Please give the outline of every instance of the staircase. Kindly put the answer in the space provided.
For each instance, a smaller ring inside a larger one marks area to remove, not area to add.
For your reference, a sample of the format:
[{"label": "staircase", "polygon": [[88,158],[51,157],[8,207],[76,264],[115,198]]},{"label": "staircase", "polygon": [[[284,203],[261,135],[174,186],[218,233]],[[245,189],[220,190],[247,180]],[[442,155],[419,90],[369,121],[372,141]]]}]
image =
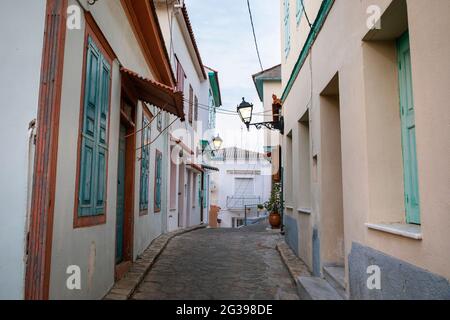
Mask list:
[{"label": "staircase", "polygon": [[348,300],[348,296],[346,292],[345,275],[344,267],[340,266],[328,266],[323,268],[323,278],[319,277],[299,277],[297,280],[297,284],[300,298],[307,300]]}]

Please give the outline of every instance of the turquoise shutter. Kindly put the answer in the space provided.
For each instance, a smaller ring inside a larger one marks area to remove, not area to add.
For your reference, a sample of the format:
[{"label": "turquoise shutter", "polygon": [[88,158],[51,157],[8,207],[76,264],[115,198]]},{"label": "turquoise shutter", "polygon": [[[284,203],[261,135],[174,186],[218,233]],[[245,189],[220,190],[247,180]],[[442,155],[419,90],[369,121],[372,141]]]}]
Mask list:
[{"label": "turquoise shutter", "polygon": [[147,146],[150,140],[150,128],[149,126],[150,122],[144,115],[142,124],[143,128],[142,135],[142,146],[141,169],[141,178],[140,185],[141,183],[140,192],[140,210],[143,211],[148,209],[149,185],[149,176],[150,156],[149,152],[150,146]]},{"label": "turquoise shutter", "polygon": [[109,104],[110,80],[111,68],[102,55],[100,51],[90,37],[88,42],[86,72],[85,91],[85,97],[83,115],[83,124],[81,148],[79,196],[78,216],[89,216],[103,214],[105,213],[106,181],[107,131]]},{"label": "turquoise shutter", "polygon": [[290,41],[291,37],[290,32],[290,7],[289,0],[284,0],[284,14],[285,38],[285,55],[286,57],[289,55],[290,49]]},{"label": "turquoise shutter", "polygon": [[411,55],[410,56],[409,34],[405,33],[397,42],[398,49],[399,79],[401,118],[403,158],[404,166],[405,203],[407,220],[408,223],[421,224],[420,213],[418,179],[417,157],[416,150],[416,134],[415,115],[412,86]]},{"label": "turquoise shutter", "polygon": [[161,210],[161,198],[162,178],[162,154],[159,152],[157,152],[156,157],[156,162],[155,183],[155,210],[157,211]]}]

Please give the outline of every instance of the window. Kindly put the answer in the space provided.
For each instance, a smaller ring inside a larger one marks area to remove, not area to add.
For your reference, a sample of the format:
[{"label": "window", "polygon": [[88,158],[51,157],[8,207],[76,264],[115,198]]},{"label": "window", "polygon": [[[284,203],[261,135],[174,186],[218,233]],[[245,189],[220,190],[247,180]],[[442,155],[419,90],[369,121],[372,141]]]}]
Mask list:
[{"label": "window", "polygon": [[188,115],[189,123],[192,124],[193,120],[193,100],[194,94],[192,86],[190,84],[189,89],[189,110]]},{"label": "window", "polygon": [[254,179],[252,178],[235,178],[235,184],[234,195],[237,196],[242,196],[244,197],[249,196],[253,196],[255,192],[254,187]]},{"label": "window", "polygon": [[80,137],[80,152],[79,159],[77,207],[76,210],[77,218],[96,217],[106,215],[106,183],[107,179],[106,175],[108,148],[108,130],[111,78],[111,63],[91,36],[89,36],[86,51],[86,64],[84,84],[84,91],[82,117],[82,125]]},{"label": "window", "polygon": [[156,152],[155,163],[155,177],[154,206],[154,213],[161,212],[162,198],[161,200],[162,194],[162,154],[161,152],[157,150]]},{"label": "window", "polygon": [[404,169],[405,203],[406,213],[406,219],[408,223],[417,224],[421,225],[419,199],[418,172],[416,148],[416,132],[415,115],[412,86],[411,53],[410,54],[409,33],[407,32],[397,40],[397,47],[400,99],[401,128],[402,136],[402,142]]},{"label": "window", "polygon": [[197,96],[195,96],[194,101],[194,120],[197,121],[198,121],[198,114],[199,102]]},{"label": "window", "polygon": [[286,58],[289,54],[290,50],[290,42],[291,38],[290,31],[290,7],[289,0],[284,0],[284,30],[285,48],[284,48]]},{"label": "window", "polygon": [[143,112],[142,128],[141,137],[141,162],[140,187],[140,209],[141,213],[148,213],[149,191],[149,184],[150,162],[150,152],[151,130],[151,123],[149,118],[145,112]]},{"label": "window", "polygon": [[157,116],[157,130],[160,132],[162,132],[163,122],[163,116],[162,112],[159,112]]},{"label": "window", "polygon": [[191,200],[192,204],[192,208],[196,208],[197,196],[197,174],[194,174],[193,172],[192,177],[192,196]]},{"label": "window", "polygon": [[245,219],[241,218],[232,218],[232,222],[233,228],[239,228],[245,225]]},{"label": "window", "polygon": [[303,0],[296,0],[296,17],[297,25],[299,25],[301,21],[302,16],[304,8],[304,5]]},{"label": "window", "polygon": [[183,68],[177,57],[174,58],[176,58],[176,62],[177,82],[177,88],[176,86],[177,91],[182,92],[184,92],[184,87],[185,73]]}]

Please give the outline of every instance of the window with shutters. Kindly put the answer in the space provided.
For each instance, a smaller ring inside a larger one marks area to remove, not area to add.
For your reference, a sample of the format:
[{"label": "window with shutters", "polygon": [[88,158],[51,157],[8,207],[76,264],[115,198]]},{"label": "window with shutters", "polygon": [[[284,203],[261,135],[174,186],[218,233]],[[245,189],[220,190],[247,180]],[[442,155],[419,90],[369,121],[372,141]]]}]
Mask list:
[{"label": "window with shutters", "polygon": [[186,76],[183,68],[180,62],[176,56],[176,62],[177,80],[177,91],[182,92],[184,92],[184,83]]},{"label": "window with shutters", "polygon": [[290,7],[289,0],[284,0],[284,45],[285,57],[288,57],[290,50],[291,35],[290,34]]},{"label": "window with shutters", "polygon": [[194,95],[194,94],[192,86],[190,84],[189,89],[189,110],[188,115],[189,123],[192,124],[193,122],[193,107],[194,101],[193,103]]},{"label": "window with shutters", "polygon": [[194,121],[198,122],[198,114],[199,102],[197,96],[195,96],[194,101]]},{"label": "window with shutters", "polygon": [[154,194],[154,212],[156,213],[161,212],[162,206],[162,154],[160,151],[156,150],[155,163],[155,173]]},{"label": "window with shutters", "polygon": [[140,209],[141,215],[148,213],[149,193],[149,187],[150,165],[150,153],[151,131],[151,118],[146,114],[148,113],[143,112],[142,128],[141,135],[141,163],[140,186]]},{"label": "window with shutters", "polygon": [[106,196],[108,145],[108,137],[111,79],[111,61],[90,34],[87,38],[85,62],[84,82],[83,86],[84,92],[82,99],[80,138],[80,145],[78,169],[78,180],[76,206],[76,217],[80,219],[92,217],[106,216]]}]

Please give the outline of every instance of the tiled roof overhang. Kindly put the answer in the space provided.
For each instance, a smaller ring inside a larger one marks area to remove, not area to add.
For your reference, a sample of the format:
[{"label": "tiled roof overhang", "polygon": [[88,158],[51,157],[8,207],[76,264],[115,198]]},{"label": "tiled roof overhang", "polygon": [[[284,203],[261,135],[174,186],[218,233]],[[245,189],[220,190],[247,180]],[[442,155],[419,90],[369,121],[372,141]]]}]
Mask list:
[{"label": "tiled roof overhang", "polygon": [[191,22],[188,13],[186,6],[187,5],[184,5],[181,10],[183,15],[184,20],[186,24],[191,40],[193,46],[197,57],[197,59],[200,65],[203,78],[206,80],[207,78],[206,72],[203,68],[203,64],[199,49],[196,41],[195,38]]},{"label": "tiled roof overhang", "polygon": [[122,79],[128,86],[132,88],[134,93],[138,99],[153,105],[169,113],[179,117],[183,122],[185,118],[183,107],[183,92],[176,92],[173,88],[152,80],[146,78],[132,71],[122,67],[121,70]]}]

